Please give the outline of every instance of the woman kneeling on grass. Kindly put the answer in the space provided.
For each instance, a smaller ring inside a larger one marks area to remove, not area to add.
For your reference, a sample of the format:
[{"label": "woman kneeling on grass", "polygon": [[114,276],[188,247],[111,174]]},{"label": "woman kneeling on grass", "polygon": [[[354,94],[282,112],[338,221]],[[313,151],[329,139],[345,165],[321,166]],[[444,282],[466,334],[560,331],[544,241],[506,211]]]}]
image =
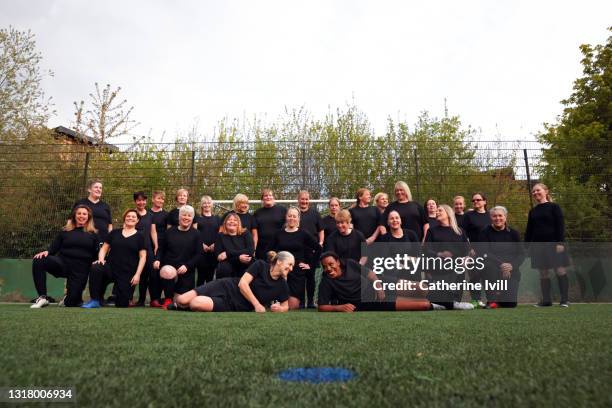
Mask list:
[{"label": "woman kneeling on grass", "polygon": [[287,276],[293,268],[295,260],[291,253],[282,251],[277,254],[271,251],[268,255],[269,263],[259,260],[252,264],[240,278],[223,278],[207,283],[177,297],[174,305],[168,309],[178,309],[207,312],[252,311],[263,313],[268,307],[271,312],[286,312],[290,309],[288,304],[289,290],[286,281]]},{"label": "woman kneeling on grass", "polygon": [[329,251],[323,253],[320,258],[323,269],[323,275],[319,286],[318,299],[318,312],[325,312],[383,311],[412,311],[433,310],[430,302],[424,299],[407,298],[398,296],[396,301],[384,302],[384,290],[375,290],[373,282],[378,279],[372,271],[368,271],[367,278],[363,277],[361,271],[368,270],[352,259],[341,260],[336,253]]}]

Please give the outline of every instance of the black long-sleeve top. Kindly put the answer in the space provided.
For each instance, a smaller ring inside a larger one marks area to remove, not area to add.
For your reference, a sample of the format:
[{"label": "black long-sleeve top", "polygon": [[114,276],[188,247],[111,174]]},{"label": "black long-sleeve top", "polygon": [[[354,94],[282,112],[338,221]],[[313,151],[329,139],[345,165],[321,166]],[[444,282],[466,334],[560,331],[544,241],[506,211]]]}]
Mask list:
[{"label": "black long-sleeve top", "polygon": [[478,240],[479,234],[483,229],[491,224],[491,220],[490,216],[488,212],[480,213],[474,210],[465,213],[463,219],[462,225],[458,225],[465,230],[467,236],[470,242],[477,242]]},{"label": "black long-sleeve top", "polygon": [[216,257],[223,252],[226,252],[227,260],[232,263],[239,262],[239,255],[248,255],[253,256],[255,251],[253,238],[251,234],[248,230],[245,230],[243,234],[239,235],[229,235],[220,233],[215,244],[215,257]]},{"label": "black long-sleeve top", "polygon": [[431,256],[436,256],[437,252],[450,251],[453,256],[461,257],[467,255],[470,249],[468,239],[465,233],[460,228],[460,235],[456,234],[450,226],[445,226],[439,225],[429,229],[425,241],[425,246],[427,253]]},{"label": "black long-sleeve top", "polygon": [[201,253],[202,243],[200,233],[196,230],[192,228],[186,231],[180,230],[175,225],[166,231],[166,237],[158,251],[157,259],[161,261],[162,265],[185,265],[190,269],[194,268],[198,261]]},{"label": "black long-sleeve top", "polygon": [[92,211],[92,215],[95,227],[98,231],[98,235],[102,243],[108,234],[108,226],[112,225],[112,221],[111,210],[108,204],[101,200],[96,203],[91,202],[88,198],[84,198],[74,203],[73,209],[78,205],[85,205],[89,207]]},{"label": "black long-sleeve top", "polygon": [[503,263],[511,263],[515,272],[525,259],[525,255],[518,231],[509,227],[497,231],[493,226],[489,225],[481,231],[477,243],[474,247],[479,256],[487,255],[487,263],[498,267]]},{"label": "black long-sleeve top", "polygon": [[564,217],[561,209],[558,204],[549,202],[539,204],[529,211],[527,226],[525,234],[525,242],[563,242],[565,239]]},{"label": "black long-sleeve top", "polygon": [[305,262],[306,258],[306,250],[307,248],[313,251],[320,249],[317,239],[303,230],[299,229],[293,232],[288,232],[284,229],[276,234],[269,246],[268,250],[272,250],[277,252],[284,251],[290,252],[295,257],[295,265],[297,265],[301,262]]},{"label": "black long-sleeve top", "polygon": [[71,231],[62,231],[56,235],[54,240],[48,249],[49,254],[70,258],[93,262],[97,257],[100,244],[100,239],[97,233],[89,233],[80,228],[76,228]]}]

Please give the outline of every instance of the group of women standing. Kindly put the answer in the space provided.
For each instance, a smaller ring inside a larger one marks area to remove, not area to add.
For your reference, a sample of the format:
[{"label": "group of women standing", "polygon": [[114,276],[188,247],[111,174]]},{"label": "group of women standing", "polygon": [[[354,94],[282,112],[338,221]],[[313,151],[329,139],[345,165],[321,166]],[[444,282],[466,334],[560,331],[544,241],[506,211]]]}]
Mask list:
[{"label": "group of women standing", "polygon": [[[152,307],[216,311],[236,310],[279,311],[315,306],[315,270],[322,263],[324,272],[319,289],[318,307],[320,311],[353,310],[371,310],[371,303],[336,308],[345,299],[355,299],[357,283],[368,278],[366,258],[362,256],[362,246],[378,242],[403,242],[441,244],[433,254],[442,257],[464,257],[483,247],[489,255],[486,276],[471,274],[470,281],[479,281],[486,277],[511,281],[509,294],[487,293],[487,306],[515,306],[521,265],[525,255],[518,245],[501,246],[497,243],[519,243],[519,233],[507,225],[507,209],[498,206],[488,212],[485,194],[479,192],[472,195],[472,210],[465,212],[465,200],[460,195],[453,199],[453,208],[429,199],[424,207],[414,201],[407,183],[397,181],[394,191],[396,200],[390,203],[386,194],[380,192],[374,197],[375,205],[371,205],[371,192],[365,188],[357,191],[355,205],[343,210],[337,197],[329,199],[329,215],[323,217],[311,204],[308,191],[299,191],[296,208],[276,205],[273,192],[266,188],[261,193],[262,206],[251,215],[247,196],[236,194],[232,210],[220,217],[212,213],[214,204],[210,196],[202,196],[197,213],[189,204],[189,191],[180,188],[176,195],[176,208],[167,213],[164,209],[165,195],[160,191],[153,192],[151,209],[147,209],[147,195],[143,192],[134,193],[135,208],[124,211],[122,229],[112,230],[110,207],[101,200],[102,183],[95,179],[88,187],[89,197],[76,203],[69,219],[48,250],[35,255],[32,270],[38,297],[31,307],[40,308],[50,303],[46,291],[46,273],[67,279],[66,307],[82,305],[82,293],[89,279],[90,300],[82,307],[97,308],[104,304],[104,294],[108,283],[114,283],[112,300],[117,307],[144,306],[147,289]],[[539,269],[543,296],[540,306],[551,306],[549,270],[556,270],[561,292],[561,305],[568,306],[567,257],[563,243],[563,216],[558,205],[551,202],[546,186],[537,183],[531,192],[538,204],[530,211],[525,242],[549,242],[544,251],[534,245],[530,251],[533,267]],[[393,297],[388,298],[390,310],[422,310],[434,308],[462,308],[461,292],[439,300],[434,294],[411,293],[408,301]],[[372,304],[387,296],[374,291]],[[139,301],[131,302],[136,284],[139,288]],[[472,301],[479,304],[481,293],[472,292]],[[456,276],[429,276],[433,279],[456,279]],[[469,242],[483,245],[470,246]]]}]

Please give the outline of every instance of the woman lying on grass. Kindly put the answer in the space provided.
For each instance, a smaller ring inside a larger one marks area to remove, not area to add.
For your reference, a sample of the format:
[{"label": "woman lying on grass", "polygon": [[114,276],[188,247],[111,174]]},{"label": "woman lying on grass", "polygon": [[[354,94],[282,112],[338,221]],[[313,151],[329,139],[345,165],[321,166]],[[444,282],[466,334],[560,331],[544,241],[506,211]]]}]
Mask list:
[{"label": "woman lying on grass", "polygon": [[254,311],[260,313],[266,312],[267,307],[272,312],[286,312],[290,309],[288,304],[289,290],[286,281],[287,275],[293,268],[295,260],[292,254],[286,251],[282,251],[277,254],[273,252],[268,253],[269,263],[258,260],[249,267],[241,278],[223,278],[205,284],[176,297],[176,303],[168,309],[200,311],[205,312]]},{"label": "woman lying on grass", "polygon": [[[384,301],[385,295],[383,290],[375,290],[373,283],[377,278],[375,274],[351,259],[341,260],[336,253],[329,251],[323,253],[320,258],[323,271],[318,294],[318,312],[325,312],[383,311],[409,311],[430,310],[434,308],[430,302],[424,299],[423,293],[415,293],[415,297],[398,296],[394,301]],[[362,275],[362,271],[367,271],[367,277]]]}]

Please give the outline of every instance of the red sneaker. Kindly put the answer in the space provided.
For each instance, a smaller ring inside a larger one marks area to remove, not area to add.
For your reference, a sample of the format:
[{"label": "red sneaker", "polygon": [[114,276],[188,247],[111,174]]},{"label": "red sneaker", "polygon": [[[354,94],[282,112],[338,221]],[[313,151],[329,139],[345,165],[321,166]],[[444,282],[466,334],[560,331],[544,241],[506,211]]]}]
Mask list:
[{"label": "red sneaker", "polygon": [[154,300],[150,302],[150,307],[158,308],[162,308],[162,304],[157,300]]},{"label": "red sneaker", "polygon": [[162,303],[162,308],[166,309],[169,305],[173,303],[173,300],[169,298],[165,298],[163,304]]},{"label": "red sneaker", "polygon": [[496,309],[498,308],[498,304],[495,302],[490,302],[489,304],[488,302],[487,308],[490,309]]}]

